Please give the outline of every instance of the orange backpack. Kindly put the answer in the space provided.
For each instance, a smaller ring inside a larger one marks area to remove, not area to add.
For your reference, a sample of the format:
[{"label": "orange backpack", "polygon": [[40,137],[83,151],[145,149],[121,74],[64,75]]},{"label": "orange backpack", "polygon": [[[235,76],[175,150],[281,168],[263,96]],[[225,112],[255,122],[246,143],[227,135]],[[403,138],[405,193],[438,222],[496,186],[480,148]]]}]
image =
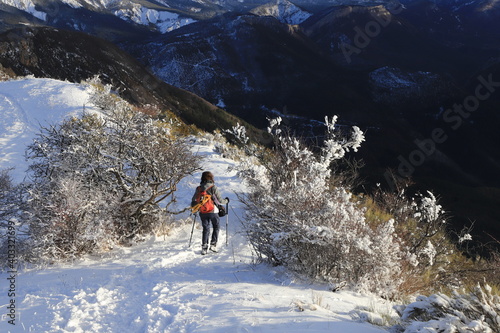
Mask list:
[{"label": "orange backpack", "polygon": [[197,193],[195,199],[196,205],[191,208],[193,214],[199,211],[199,212],[204,214],[212,212],[214,209],[214,203],[212,199],[212,195],[208,194],[207,192],[211,187],[212,189],[213,185],[206,189],[207,190],[202,190],[200,186],[196,189]]}]

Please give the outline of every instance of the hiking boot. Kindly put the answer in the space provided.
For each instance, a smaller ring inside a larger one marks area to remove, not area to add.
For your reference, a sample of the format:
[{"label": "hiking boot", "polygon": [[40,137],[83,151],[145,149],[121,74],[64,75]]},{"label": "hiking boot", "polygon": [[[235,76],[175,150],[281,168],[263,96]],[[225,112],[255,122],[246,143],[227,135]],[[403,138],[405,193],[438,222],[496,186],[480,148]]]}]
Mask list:
[{"label": "hiking boot", "polygon": [[210,251],[214,252],[218,252],[217,247],[216,249],[216,245],[211,245],[210,247]]},{"label": "hiking boot", "polygon": [[202,249],[201,251],[201,255],[206,255],[207,253],[207,249]]}]

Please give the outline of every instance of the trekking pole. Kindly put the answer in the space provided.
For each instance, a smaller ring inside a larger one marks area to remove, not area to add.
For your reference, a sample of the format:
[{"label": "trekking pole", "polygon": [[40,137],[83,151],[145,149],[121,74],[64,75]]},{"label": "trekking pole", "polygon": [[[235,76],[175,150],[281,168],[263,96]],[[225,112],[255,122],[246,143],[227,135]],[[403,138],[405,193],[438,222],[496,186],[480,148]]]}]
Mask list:
[{"label": "trekking pole", "polygon": [[226,197],[227,202],[226,203],[226,246],[228,246],[228,233],[229,235],[228,228],[228,222],[229,208],[228,210],[229,199],[230,198]]},{"label": "trekking pole", "polygon": [[189,242],[188,248],[189,247],[191,246],[192,238],[194,230],[196,217],[196,213],[192,214],[194,215],[193,223],[190,237]]}]

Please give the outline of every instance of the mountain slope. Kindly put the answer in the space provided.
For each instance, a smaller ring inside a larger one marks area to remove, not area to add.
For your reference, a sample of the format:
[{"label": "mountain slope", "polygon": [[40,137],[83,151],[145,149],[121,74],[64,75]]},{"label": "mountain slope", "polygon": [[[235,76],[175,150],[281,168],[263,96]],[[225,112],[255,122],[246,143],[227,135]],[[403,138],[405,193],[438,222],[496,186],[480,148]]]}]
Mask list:
[{"label": "mountain slope", "polygon": [[[498,207],[487,200],[474,204],[474,213],[464,212],[464,197],[480,188],[499,188],[500,153],[493,143],[500,139],[496,126],[498,122],[499,90],[495,85],[487,100],[481,100],[477,110],[464,116],[452,110],[473,98],[481,78],[491,78],[494,85],[500,82],[499,1],[404,1],[404,6],[393,8],[382,1],[333,1],[302,0],[293,2],[308,10],[312,7],[315,14],[298,26],[290,26],[273,17],[241,14],[268,2],[227,0],[190,2],[166,0],[161,2],[141,1],[140,17],[148,7],[156,10],[168,8],[177,13],[197,12],[195,19],[199,21],[162,35],[153,27],[118,18],[113,11],[123,9],[125,2],[105,2],[103,6],[80,0],[79,6],[60,3],[47,12],[46,22],[13,8],[1,13],[7,20],[0,23],[2,29],[17,25],[18,29],[7,33],[1,46],[1,76],[17,73],[29,73],[78,81],[83,77],[99,73],[122,89],[126,98],[137,103],[154,103],[178,113],[187,121],[207,129],[226,128],[238,120],[186,91],[190,91],[262,128],[267,125],[266,117],[280,114],[297,133],[309,137],[319,134],[315,129],[325,115],[340,115],[345,124],[354,123],[366,131],[367,142],[360,153],[367,165],[361,172],[373,183],[389,184],[384,175],[387,167],[398,170],[421,150],[417,143],[431,138],[434,129],[444,129],[447,140],[436,145],[435,153],[416,161],[407,174],[443,195],[456,185],[463,190],[444,199],[459,227],[471,220],[481,219],[475,224],[489,226],[497,223]],[[133,62],[119,50],[112,49],[103,41],[64,31],[26,28],[27,22],[83,31],[118,43],[165,81],[184,90],[165,85],[145,72],[143,66]],[[355,47],[357,51],[346,56],[344,48]],[[272,4],[270,13],[280,8]]]},{"label": "mountain slope", "polygon": [[271,16],[277,18],[280,22],[288,24],[296,25],[301,23],[311,16],[312,14],[305,11],[298,7],[292,3],[286,0],[276,0],[275,2],[271,2],[267,4],[257,7],[251,10],[250,13],[261,16]]},{"label": "mountain slope", "polygon": [[0,33],[16,27],[24,26],[34,24],[38,24],[43,22],[32,15],[24,11],[0,2]]},{"label": "mountain slope", "polygon": [[[358,308],[376,307],[384,311],[389,308],[387,301],[346,291],[331,293],[326,285],[305,283],[288,275],[283,269],[254,264],[251,249],[241,229],[240,221],[244,210],[235,193],[245,193],[247,189],[231,167],[238,162],[221,157],[211,144],[193,143],[192,151],[204,157],[203,166],[215,174],[217,183],[223,194],[231,199],[228,219],[223,218],[218,253],[201,256],[201,227],[197,218],[192,247],[188,246],[193,219],[188,215],[180,215],[168,234],[152,237],[135,246],[116,248],[104,254],[91,256],[71,262],[54,263],[41,267],[19,267],[17,272],[0,272],[0,287],[15,284],[15,327],[7,321],[13,318],[6,316],[0,322],[0,332],[30,331],[35,332],[187,332],[276,332],[328,332],[332,330],[365,333],[385,332],[384,329],[360,322],[357,314]],[[36,132],[37,121],[55,124],[66,115],[71,115],[83,103],[88,104],[88,95],[82,86],[55,80],[31,78],[13,81],[0,82],[2,115],[18,115],[11,123],[4,117],[0,127],[0,143],[9,138],[8,144],[19,144],[9,152],[21,157],[24,149],[19,138],[29,141]],[[178,209],[188,205],[195,187],[199,184],[200,172],[184,179],[179,185],[176,194]],[[0,293],[0,303],[6,306],[12,302],[8,292]],[[23,160],[12,160],[20,169],[18,180],[26,166]],[[228,231],[228,246],[224,245]],[[6,95],[10,103],[4,103]],[[6,160],[1,156],[0,164]]]},{"label": "mountain slope", "polygon": [[84,30],[92,27],[86,25],[90,23],[85,16],[95,16],[97,15],[106,16],[110,19],[116,18],[131,23],[143,26],[153,31],[164,33],[195,21],[189,14],[196,15],[197,11],[194,7],[189,7],[184,10],[170,7],[169,5],[154,1],[102,1],[68,0],[49,1],[41,0],[2,0],[0,3],[13,7],[30,14],[48,25],[55,26],[65,24],[71,29]]},{"label": "mountain slope", "polygon": [[[215,104],[224,105],[225,109],[259,126],[265,126],[265,117],[279,112],[298,133],[309,136],[316,121],[321,121],[324,115],[338,114],[344,122],[356,124],[367,131],[367,144],[359,151],[367,166],[361,172],[374,183],[390,184],[384,175],[387,168],[404,170],[397,175],[407,175],[444,196],[452,184],[463,186],[462,192],[444,200],[459,228],[477,218],[476,224],[479,234],[497,224],[494,217],[484,217],[483,211],[490,211],[492,216],[498,216],[498,209],[487,200],[475,203],[467,213],[463,212],[463,204],[452,198],[464,198],[477,188],[500,187],[498,176],[500,155],[492,142],[500,141],[500,133],[493,128],[500,118],[497,111],[500,90],[494,87],[487,100],[481,101],[478,111],[464,118],[459,128],[451,127],[449,117],[455,106],[470,100],[481,81],[480,76],[499,82],[500,48],[492,42],[499,30],[495,6],[486,11],[479,11],[479,1],[472,4],[477,11],[465,12],[444,6],[438,7],[427,1],[418,1],[394,8],[386,6],[337,6],[319,11],[297,27],[291,27],[271,17],[230,14],[190,25],[144,43],[126,45],[127,49],[167,82],[194,92]],[[421,150],[416,142],[427,142],[435,129],[443,129],[446,136],[445,142],[437,144],[434,153],[419,160],[413,159]],[[471,28],[481,19],[495,29],[489,34],[479,35]],[[357,47],[348,60],[342,48]],[[404,171],[410,157],[416,166]],[[366,27],[376,29],[367,33]]]},{"label": "mountain slope", "polygon": [[281,110],[286,107],[293,113],[300,114],[306,110],[311,118],[323,118],[325,105],[336,105],[341,114],[343,109],[350,111],[349,120],[357,119],[354,104],[363,104],[362,96],[366,95],[367,84],[358,85],[355,89],[351,89],[363,74],[349,73],[336,66],[327,58],[299,31],[271,17],[261,17],[250,15],[227,14],[211,20],[192,24],[161,37],[142,44],[126,45],[126,49],[141,60],[166,82],[190,90],[214,103],[222,102],[233,113],[259,124],[263,124],[266,110],[274,108]]},{"label": "mountain slope", "polygon": [[0,35],[0,62],[7,71],[11,71],[17,75],[32,75],[76,82],[99,75],[103,81],[111,83],[115,89],[119,90],[122,96],[133,103],[141,105],[153,104],[159,106],[161,110],[171,110],[189,123],[194,123],[200,127],[208,130],[231,127],[238,119],[217,108],[201,98],[187,91],[174,87],[163,82],[150,73],[133,58],[110,42],[81,33],[47,28],[26,28],[11,31]]}]

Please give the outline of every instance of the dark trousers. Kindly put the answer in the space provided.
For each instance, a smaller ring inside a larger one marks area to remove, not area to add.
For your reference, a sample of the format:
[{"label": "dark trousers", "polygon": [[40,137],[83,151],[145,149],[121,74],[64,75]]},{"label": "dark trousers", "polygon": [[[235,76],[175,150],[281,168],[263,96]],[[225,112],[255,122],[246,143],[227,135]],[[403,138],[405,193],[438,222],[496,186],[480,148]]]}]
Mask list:
[{"label": "dark trousers", "polygon": [[210,232],[210,222],[212,225],[213,229],[211,238],[210,245],[216,245],[218,240],[220,221],[218,214],[214,213],[202,214],[200,213],[201,220],[203,229],[202,242],[202,247],[207,249],[209,240]]}]

